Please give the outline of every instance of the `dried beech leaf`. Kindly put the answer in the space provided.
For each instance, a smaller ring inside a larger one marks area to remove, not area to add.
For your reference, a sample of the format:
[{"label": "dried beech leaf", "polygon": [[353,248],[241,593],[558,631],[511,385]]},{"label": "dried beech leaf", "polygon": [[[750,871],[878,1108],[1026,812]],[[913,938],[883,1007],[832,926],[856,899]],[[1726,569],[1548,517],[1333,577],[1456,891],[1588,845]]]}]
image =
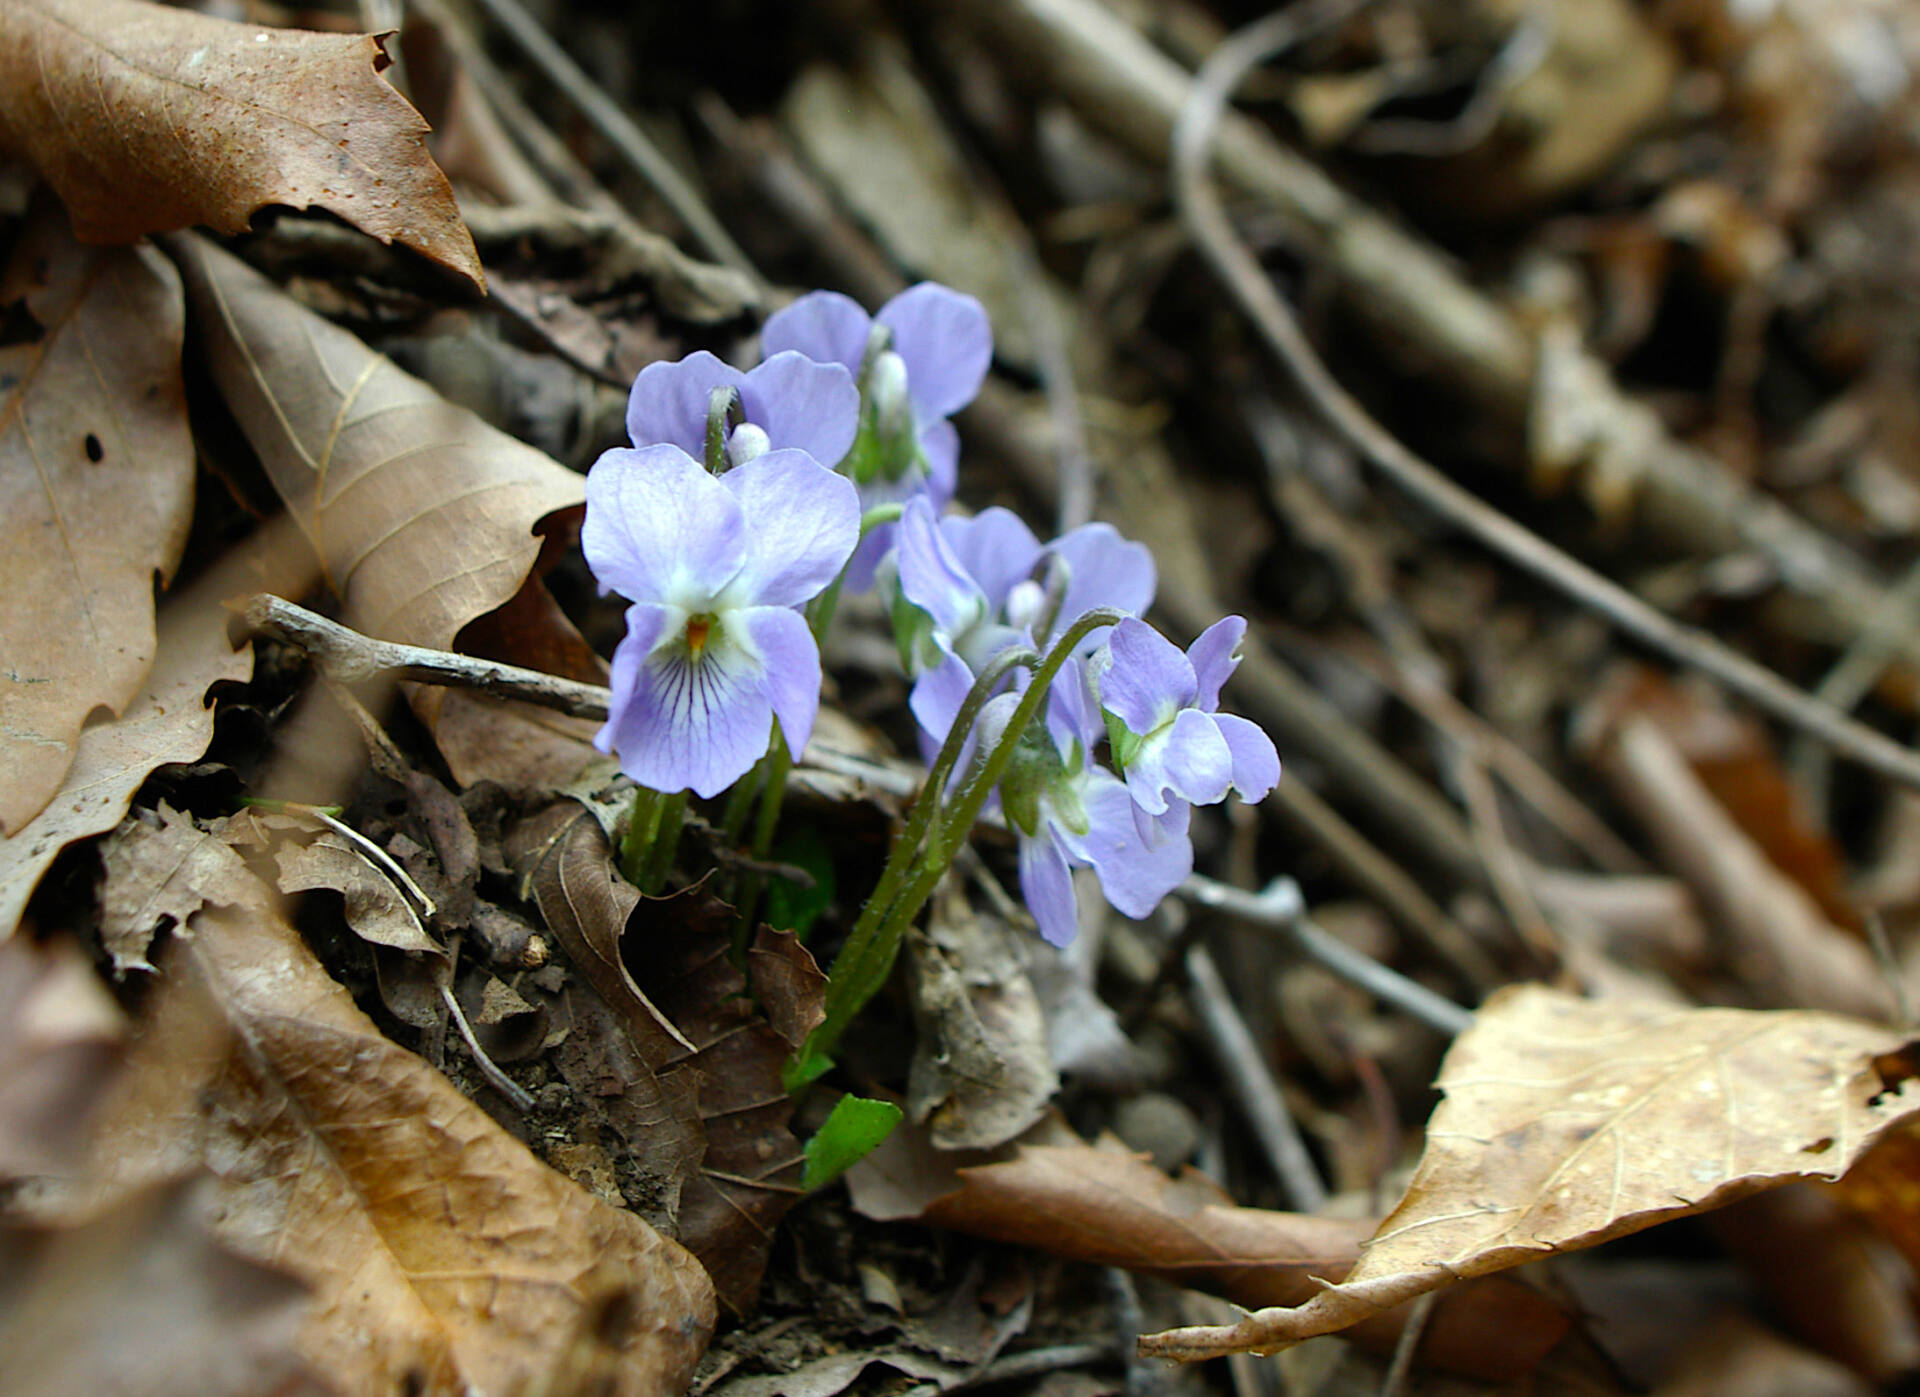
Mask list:
[{"label": "dried beech leaf", "polygon": [[318,206],[387,243],[398,240],[483,286],[485,277],[447,180],[426,151],[426,122],[379,74],[390,62],[380,37],[278,30],[221,20],[139,0],[7,0],[0,4],[0,149],[26,156],[66,202],[78,238],[91,243],[132,243],[145,234],[202,225],[237,234],[262,205]]},{"label": "dried beech leaf", "polygon": [[0,1397],[28,1397],[49,1393],[138,1393],[145,1397],[252,1397],[268,1391],[286,1397],[315,1397],[322,1392],[294,1347],[308,1310],[308,1288],[283,1270],[238,1257],[215,1241],[209,1216],[216,1206],[208,1180],[198,1178],[145,1189],[77,1225],[53,1228],[0,1228],[0,1269],[9,1285],[0,1295]]},{"label": "dried beech leaf", "polygon": [[1347,1279],[1294,1309],[1265,1309],[1232,1326],[1174,1330],[1142,1339],[1143,1352],[1186,1359],[1277,1348],[1340,1329],[1450,1283],[1633,1232],[1665,1219],[1708,1210],[1795,1178],[1837,1178],[1889,1128],[1920,1111],[1920,1093],[1899,1032],[1820,1012],[1677,1009],[1634,1002],[1588,1002],[1533,985],[1496,992],[1449,1051],[1439,1080],[1446,1097],[1432,1118],[1422,1159],[1405,1197],[1371,1240]]},{"label": "dried beech leaf", "polygon": [[221,680],[243,681],[252,674],[252,648],[233,649],[227,639],[223,614],[194,597],[183,596],[162,610],[159,627],[159,657],[145,687],[117,720],[92,726],[81,732],[75,759],[55,800],[19,833],[0,841],[0,940],[12,933],[41,874],[67,843],[112,829],[122,820],[136,790],[158,765],[199,759],[211,739],[214,718],[203,701],[209,687]]},{"label": "dried beech leaf", "polygon": [[267,903],[259,884],[247,871],[244,861],[221,835],[202,830],[189,815],[178,813],[163,801],[158,808],[158,824],[137,818],[122,823],[101,846],[104,877],[100,896],[101,940],[119,974],[131,969],[154,970],[147,956],[154,935],[166,925],[182,925],[206,903],[251,899],[262,908]]},{"label": "dried beech leaf", "polygon": [[87,959],[70,942],[60,941],[44,949],[23,938],[0,943],[0,1186],[34,1175],[72,1172],[109,1070],[120,1059],[125,1027],[120,1011],[98,982]]},{"label": "dried beech leaf", "polygon": [[[179,365],[183,315],[178,273],[152,248],[95,250],[75,246],[52,210],[30,223],[0,281],[0,306],[12,304],[39,329],[37,339],[0,345],[0,716],[0,834],[17,833],[47,805],[73,763],[80,731],[96,708],[124,714],[146,680],[155,658],[154,579],[171,575],[186,540],[193,507],[194,461]],[[0,70],[10,61],[0,5]]]},{"label": "dried beech leaf", "polygon": [[284,922],[249,908],[216,908],[201,911],[165,961],[160,1001],[137,1046],[131,1084],[102,1129],[102,1184],[124,1188],[197,1164],[217,1179],[220,1241],[244,1257],[290,1267],[314,1288],[314,1309],[301,1335],[300,1352],[339,1391],[442,1393],[536,1391],[564,1360],[589,1314],[599,1321],[598,1338],[625,1358],[607,1392],[646,1397],[683,1390],[714,1322],[711,1286],[693,1257],[626,1212],[607,1206],[547,1168],[428,1065],[381,1035]]},{"label": "dried beech leaf", "polygon": [[344,897],[344,916],[355,933],[370,943],[433,958],[444,966],[450,964],[447,951],[427,934],[418,917],[391,879],[336,833],[329,830],[303,845],[289,840],[275,850],[281,891],[289,893],[321,889],[336,891]]},{"label": "dried beech leaf", "polygon": [[543,516],[584,500],[584,479],[449,402],[346,331],[305,310],[260,274],[204,239],[171,234],[164,243],[180,265],[214,378],[282,498],[318,556],[328,585],[344,600],[344,622],[379,637],[444,649],[463,626],[515,595],[541,548],[532,528]]}]

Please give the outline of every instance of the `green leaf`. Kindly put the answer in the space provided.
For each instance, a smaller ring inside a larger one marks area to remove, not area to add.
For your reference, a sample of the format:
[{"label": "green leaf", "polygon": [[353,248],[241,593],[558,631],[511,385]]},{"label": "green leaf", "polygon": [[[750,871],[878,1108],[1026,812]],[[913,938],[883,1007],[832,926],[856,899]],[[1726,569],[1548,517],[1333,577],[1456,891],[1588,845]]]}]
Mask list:
[{"label": "green leaf", "polygon": [[880,1145],[900,1123],[903,1115],[899,1107],[890,1102],[847,1095],[840,1098],[819,1130],[806,1144],[802,1188],[807,1191],[817,1190],[829,1183]]},{"label": "green leaf", "polygon": [[813,924],[837,894],[836,874],[828,842],[817,827],[809,824],[796,826],[778,842],[772,851],[772,859],[801,868],[813,877],[813,886],[807,889],[785,878],[774,877],[768,887],[766,921],[775,928],[792,930],[803,944]]}]

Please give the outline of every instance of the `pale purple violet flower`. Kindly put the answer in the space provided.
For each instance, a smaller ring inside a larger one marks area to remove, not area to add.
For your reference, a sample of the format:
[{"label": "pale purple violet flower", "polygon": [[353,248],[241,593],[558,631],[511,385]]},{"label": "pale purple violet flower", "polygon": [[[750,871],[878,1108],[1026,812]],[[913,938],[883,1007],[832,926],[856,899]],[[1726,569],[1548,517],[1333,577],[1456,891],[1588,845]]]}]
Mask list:
[{"label": "pale purple violet flower", "polygon": [[[958,451],[958,434],[947,419],[975,398],[991,362],[991,329],[984,309],[975,298],[934,283],[921,283],[895,296],[872,317],[850,297],[831,291],[812,292],[770,317],[761,331],[766,354],[797,352],[818,363],[843,365],[856,379],[862,397],[860,431],[846,457],[819,455],[823,463],[836,464],[856,482],[864,510],[925,495],[939,511],[954,494]],[[855,592],[867,589],[895,533],[891,525],[881,525],[864,539],[848,570],[846,585]],[[875,329],[884,331],[887,348],[879,349]]]},{"label": "pale purple violet flower", "polygon": [[1228,616],[1207,629],[1185,653],[1148,624],[1129,617],[1114,628],[1093,671],[1109,735],[1112,755],[1135,802],[1146,815],[1162,816],[1169,810],[1169,792],[1179,802],[1213,805],[1234,789],[1249,804],[1263,799],[1279,781],[1280,763],[1272,741],[1258,726],[1241,717],[1217,712],[1220,689],[1240,662],[1236,650],[1248,624],[1239,616]]},{"label": "pale purple violet flower", "polygon": [[582,548],[601,588],[629,598],[628,629],[612,660],[610,719],[594,740],[600,750],[617,752],[623,772],[648,789],[713,796],[747,773],[766,750],[775,716],[789,751],[798,758],[817,716],[822,674],[816,641],[798,607],[818,594],[838,575],[857,541],[860,511],[853,485],[799,449],[771,449],[716,478],[676,443],[604,452],[588,474]]},{"label": "pale purple violet flower", "polygon": [[731,430],[727,444],[728,464],[739,465],[765,450],[799,449],[828,467],[839,461],[852,444],[858,428],[859,395],[850,373],[839,364],[817,363],[798,353],[775,354],[753,369],[742,372],[703,349],[676,361],[655,361],[641,370],[631,390],[625,419],[631,440],[638,449],[661,443],[673,445],[697,461],[704,461],[711,395],[715,388],[730,387],[738,391],[744,424]]}]

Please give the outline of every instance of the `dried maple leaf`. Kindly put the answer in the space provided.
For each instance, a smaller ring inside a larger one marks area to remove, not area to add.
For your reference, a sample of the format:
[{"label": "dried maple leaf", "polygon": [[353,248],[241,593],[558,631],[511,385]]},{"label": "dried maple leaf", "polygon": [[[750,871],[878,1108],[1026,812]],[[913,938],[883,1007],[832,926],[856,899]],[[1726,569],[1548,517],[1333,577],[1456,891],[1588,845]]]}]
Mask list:
[{"label": "dried maple leaf", "polygon": [[243,681],[253,673],[251,647],[234,650],[227,639],[224,614],[197,596],[182,596],[170,601],[160,614],[158,660],[143,690],[115,721],[88,726],[80,735],[74,760],[53,802],[15,835],[0,840],[0,940],[11,934],[40,876],[67,843],[112,829],[124,816],[136,790],[155,768],[169,762],[191,762],[204,754],[213,730],[213,716],[203,700],[210,686],[222,680]]},{"label": "dried maple leaf", "polygon": [[314,1288],[314,1308],[299,1345],[314,1367],[343,1391],[527,1391],[570,1361],[582,1333],[624,1358],[607,1392],[647,1395],[683,1389],[713,1323],[712,1290],[702,1269],[683,1249],[553,1173],[425,1063],[379,1034],[285,923],[250,906],[229,905],[199,911],[164,963],[159,1003],[137,1042],[127,1088],[109,1111],[100,1134],[98,1187],[113,1194],[204,1165],[217,1181],[219,1241],[242,1256],[291,1269]]},{"label": "dried maple leaf", "polygon": [[446,400],[348,332],[304,309],[258,272],[201,238],[182,234],[163,240],[180,266],[214,378],[281,496],[318,556],[325,580],[345,604],[344,621],[367,634],[444,650],[462,626],[514,597],[542,547],[532,528],[542,517],[584,500],[584,478]]},{"label": "dried maple leaf", "polygon": [[1639,1230],[1665,1219],[1710,1209],[1795,1178],[1837,1178],[1890,1127],[1920,1111],[1920,1090],[1901,1033],[1819,1012],[1671,1008],[1634,1002],[1589,1002],[1536,986],[1516,986],[1494,994],[1449,1052],[1438,1083],[1447,1095],[1429,1125],[1427,1146],[1406,1195],[1365,1248],[1347,1279],[1295,1308],[1263,1309],[1235,1325],[1172,1330],[1141,1339],[1142,1352],[1184,1359],[1277,1348],[1346,1327],[1445,1285]]},{"label": "dried maple leaf", "polygon": [[81,250],[66,237],[56,214],[33,219],[0,278],[0,302],[38,331],[32,338],[0,345],[0,703],[1,833],[17,833],[46,806],[68,772],[82,728],[96,707],[124,714],[146,680],[155,658],[154,579],[172,575],[193,514],[194,460],[179,366],[183,313],[178,275],[153,249]]},{"label": "dried maple leaf", "polygon": [[141,0],[0,0],[0,149],[27,157],[61,196],[82,242],[127,244],[149,233],[202,225],[237,234],[262,205],[319,206],[386,243],[400,241],[483,287],[484,273],[447,181],[425,149],[426,122],[379,74],[390,62],[380,37],[278,30],[221,20]]}]

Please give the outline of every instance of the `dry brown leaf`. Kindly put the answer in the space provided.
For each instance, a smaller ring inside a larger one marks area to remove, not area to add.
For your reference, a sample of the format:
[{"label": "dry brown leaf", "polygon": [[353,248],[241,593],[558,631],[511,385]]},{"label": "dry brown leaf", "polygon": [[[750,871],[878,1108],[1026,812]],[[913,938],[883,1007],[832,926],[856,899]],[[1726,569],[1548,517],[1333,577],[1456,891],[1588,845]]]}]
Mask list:
[{"label": "dry brown leaf", "polygon": [[1438,1081],[1446,1096],[1429,1125],[1426,1149],[1405,1197],[1367,1245],[1349,1277],[1295,1309],[1264,1309],[1235,1325],[1172,1330],[1142,1339],[1143,1352],[1184,1359],[1275,1349],[1350,1325],[1448,1284],[1636,1231],[1665,1219],[1710,1209],[1793,1179],[1840,1176],[1886,1129],[1920,1110],[1920,1093],[1901,1033],[1816,1012],[1669,1008],[1638,1003],[1584,1001],[1535,985],[1497,991],[1450,1050]]},{"label": "dry brown leaf", "polygon": [[119,1190],[204,1165],[217,1179],[220,1241],[244,1257],[292,1268],[314,1288],[315,1304],[299,1346],[316,1370],[342,1391],[532,1391],[570,1355],[590,1318],[600,1343],[624,1357],[607,1392],[649,1397],[683,1389],[714,1323],[712,1288],[685,1250],[553,1173],[425,1063],[382,1036],[283,921],[248,908],[223,907],[199,912],[163,964],[163,994],[138,1043],[128,1090],[110,1111],[101,1135],[102,1186]]},{"label": "dry brown leaf", "polygon": [[182,925],[207,902],[260,893],[256,881],[238,876],[245,873],[244,862],[224,838],[201,829],[190,816],[179,813],[162,801],[155,816],[136,815],[123,822],[102,844],[103,879],[100,896],[100,936],[118,974],[131,969],[154,970],[147,956],[153,937],[166,927]]},{"label": "dry brown leaf", "polygon": [[145,1189],[75,1226],[55,1228],[0,1228],[0,1354],[0,1397],[35,1397],[49,1393],[134,1394],[149,1397],[315,1397],[321,1392],[294,1347],[308,1309],[308,1289],[284,1271],[235,1256],[213,1238],[210,1215],[216,1206],[207,1180],[197,1178]]},{"label": "dry brown leaf", "polygon": [[97,981],[87,960],[71,942],[61,941],[43,949],[22,938],[0,943],[0,1186],[34,1175],[69,1172],[75,1167],[99,1096],[120,1056],[126,1027],[119,1010]]},{"label": "dry brown leaf", "polygon": [[389,875],[336,833],[328,830],[304,845],[295,841],[282,842],[275,851],[281,891],[289,893],[316,890],[338,891],[343,897],[345,919],[356,934],[370,943],[431,958],[450,970],[449,952],[427,934],[416,913]]},{"label": "dry brown leaf", "polygon": [[206,751],[214,720],[203,700],[210,686],[222,680],[243,681],[252,674],[252,648],[233,649],[227,640],[224,615],[196,596],[181,596],[162,609],[159,627],[159,658],[143,690],[117,720],[92,726],[80,733],[75,759],[56,798],[18,834],[0,841],[0,940],[11,934],[40,876],[67,843],[112,829],[124,817],[135,791],[155,768],[165,763],[194,761]]},{"label": "dry brown leaf", "polygon": [[400,241],[484,287],[484,273],[445,177],[426,152],[426,122],[379,74],[390,62],[380,37],[278,30],[220,20],[140,0],[0,0],[0,149],[26,156],[66,202],[78,238],[93,243],[133,243],[145,234],[202,225],[237,234],[262,205],[319,206],[386,243]]},{"label": "dry brown leaf", "polygon": [[[922,1132],[905,1127],[850,1173],[856,1209],[871,1217],[916,1216],[928,1224],[1022,1245],[1092,1264],[1116,1266],[1221,1295],[1245,1307],[1301,1303],[1351,1265],[1372,1223],[1239,1207],[1211,1180],[1190,1169],[1171,1179],[1139,1154],[1088,1144],[1024,1144],[1008,1157],[983,1164],[932,1149]],[[1520,1284],[1483,1284],[1462,1290],[1434,1312],[1421,1347],[1423,1361],[1454,1371],[1503,1380],[1529,1371],[1565,1334],[1569,1318],[1554,1305]],[[1405,1314],[1377,1315],[1354,1336],[1374,1346],[1391,1347],[1406,1319]]]},{"label": "dry brown leaf", "polygon": [[346,331],[304,309],[263,276],[204,239],[173,234],[164,243],[180,265],[214,379],[318,558],[328,585],[345,603],[344,622],[379,637],[445,650],[461,627],[515,595],[541,548],[532,528],[544,516],[584,500],[584,479],[449,402]]},{"label": "dry brown leaf", "polygon": [[[179,278],[154,249],[87,250],[72,244],[53,209],[30,222],[0,280],[0,306],[11,305],[39,331],[33,339],[0,345],[0,708],[0,834],[18,833],[48,804],[74,760],[79,733],[94,709],[124,714],[147,678],[155,657],[154,578],[171,576],[187,537],[193,506],[194,461],[179,365],[183,317]],[[0,70],[9,55],[0,18]]]}]

